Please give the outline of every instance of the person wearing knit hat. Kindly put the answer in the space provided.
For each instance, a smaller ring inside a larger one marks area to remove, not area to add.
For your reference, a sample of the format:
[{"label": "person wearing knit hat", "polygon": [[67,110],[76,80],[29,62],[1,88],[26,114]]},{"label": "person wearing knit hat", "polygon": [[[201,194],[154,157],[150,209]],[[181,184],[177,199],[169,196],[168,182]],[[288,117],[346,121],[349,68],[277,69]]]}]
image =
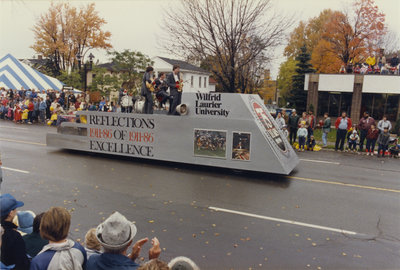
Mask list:
[{"label": "person wearing knit hat", "polygon": [[15,265],[15,269],[29,269],[30,263],[28,258],[26,254],[26,249],[24,241],[21,236],[19,232],[16,231],[17,227],[12,221],[16,215],[17,211],[16,209],[23,206],[24,203],[15,199],[11,194],[4,194],[0,196],[1,216],[1,225],[4,229],[4,233],[2,238],[1,255],[1,262],[7,266]]},{"label": "person wearing knit hat", "polygon": [[[140,266],[135,261],[139,256],[142,247],[148,240],[148,238],[141,239],[135,243],[130,254],[126,254],[129,247],[130,247],[137,232],[137,229],[134,223],[127,220],[126,217],[118,212],[115,212],[96,228],[96,236],[104,250],[104,253],[100,254],[94,254],[88,259],[87,270],[101,270],[105,269],[124,270],[135,270]],[[161,252],[158,241],[155,237],[152,241],[153,246],[149,251],[149,259],[157,259]]]}]

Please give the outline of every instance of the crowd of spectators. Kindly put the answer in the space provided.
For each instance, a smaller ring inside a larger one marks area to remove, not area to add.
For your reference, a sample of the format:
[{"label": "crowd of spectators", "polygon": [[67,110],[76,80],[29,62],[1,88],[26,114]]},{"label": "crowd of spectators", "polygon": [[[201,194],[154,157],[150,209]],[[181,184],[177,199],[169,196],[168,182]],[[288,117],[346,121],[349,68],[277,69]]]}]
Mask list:
[{"label": "crowd of spectators", "polygon": [[53,125],[57,125],[60,121],[62,115],[74,115],[77,111],[84,110],[95,111],[118,112],[122,111],[120,105],[110,102],[103,98],[97,103],[89,102],[89,95],[82,93],[74,93],[73,91],[63,90],[59,92],[54,90],[42,91],[37,91],[29,89],[14,90],[1,88],[0,91],[0,119],[9,120],[19,124],[26,124],[39,123]]},{"label": "crowd of spectators", "polygon": [[[60,269],[67,270],[77,270],[81,269],[94,270],[104,270],[108,269],[123,270],[132,270],[136,269],[143,270],[199,270],[198,266],[190,259],[186,257],[177,257],[167,263],[159,259],[161,252],[160,243],[157,238],[152,238],[147,261],[138,260],[144,245],[150,239],[144,238],[134,242],[137,231],[136,225],[119,212],[115,212],[95,228],[90,229],[85,236],[84,246],[68,237],[71,221],[71,214],[63,207],[52,207],[47,211],[36,216],[30,211],[21,211],[17,212],[17,208],[24,206],[23,202],[17,200],[10,194],[0,195],[1,215],[1,235],[0,239],[1,251],[0,269],[35,270],[56,270]],[[127,253],[131,246],[131,253]]]},{"label": "crowd of spectators", "polygon": [[[370,116],[368,112],[364,112],[363,116],[356,126],[351,120],[344,111],[336,120],[334,124],[336,131],[336,138],[334,147],[335,151],[350,151],[360,153],[364,152],[364,144],[366,155],[375,155],[375,147],[377,144],[377,157],[383,157],[387,155],[394,157],[399,157],[400,151],[399,139],[389,135],[392,129],[392,125],[385,115],[378,123]],[[321,128],[322,137],[322,148],[328,147],[328,135],[331,131],[332,122],[327,112],[324,117],[318,124],[312,110],[308,112],[303,112],[301,116],[298,115],[295,109],[292,109],[289,117],[284,109],[277,114],[276,121],[278,127],[286,134],[291,145],[295,146],[300,151],[308,150],[313,151],[316,145],[316,141],[314,135],[315,128]],[[298,138],[298,143],[295,142]]]},{"label": "crowd of spectators", "polygon": [[388,75],[390,74],[399,75],[400,63],[398,55],[394,54],[392,58],[387,61],[385,55],[381,54],[378,56],[373,55],[369,56],[363,63],[354,63],[351,61],[346,66],[342,65],[338,73],[361,74],[377,74]]}]

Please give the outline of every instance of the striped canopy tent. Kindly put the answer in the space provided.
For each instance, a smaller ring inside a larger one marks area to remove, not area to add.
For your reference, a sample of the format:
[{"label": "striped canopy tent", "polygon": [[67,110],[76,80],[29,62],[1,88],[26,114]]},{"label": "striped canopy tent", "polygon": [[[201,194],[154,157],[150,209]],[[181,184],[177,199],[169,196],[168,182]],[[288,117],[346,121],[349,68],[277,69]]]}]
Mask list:
[{"label": "striped canopy tent", "polygon": [[0,87],[3,87],[7,89],[21,89],[22,87],[26,90],[28,89],[43,90],[47,91],[49,89],[60,91],[63,87],[63,83],[56,79],[52,77],[46,75],[38,71],[26,64],[20,61],[10,54],[8,54],[1,59],[0,60]]}]

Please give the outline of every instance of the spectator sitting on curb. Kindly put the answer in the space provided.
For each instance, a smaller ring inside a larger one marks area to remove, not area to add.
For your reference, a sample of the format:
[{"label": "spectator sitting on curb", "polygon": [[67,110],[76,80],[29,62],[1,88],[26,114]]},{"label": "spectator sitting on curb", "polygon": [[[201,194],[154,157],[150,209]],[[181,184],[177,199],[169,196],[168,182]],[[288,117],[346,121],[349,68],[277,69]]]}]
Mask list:
[{"label": "spectator sitting on curb", "polygon": [[[131,253],[127,255],[127,250],[132,243],[137,231],[136,227],[133,223],[128,221],[125,217],[118,212],[116,212],[111,215],[102,223],[96,228],[96,237],[104,249],[104,253],[92,255],[88,261],[87,270],[99,270],[108,269],[121,270],[136,269],[140,266],[135,261],[139,256],[142,246],[148,241],[147,237],[136,242],[133,247]],[[152,247],[149,251],[149,260],[158,258],[161,252],[158,239],[154,238],[152,241]]]},{"label": "spectator sitting on curb", "polygon": [[313,135],[312,134],[309,141],[308,139],[307,146],[307,150],[310,151],[314,151],[314,146],[315,148],[316,143],[315,139]]},{"label": "spectator sitting on curb", "polygon": [[352,132],[352,133],[349,137],[348,144],[349,142],[349,150],[352,151],[352,149],[355,153],[356,152],[357,144],[359,140],[359,136],[357,132],[358,131],[354,129]]},{"label": "spectator sitting on curb", "polygon": [[172,270],[200,270],[200,268],[190,259],[186,257],[184,257],[180,256],[182,257],[177,257],[171,260],[168,264],[169,268]]},{"label": "spectator sitting on curb", "polygon": [[1,256],[1,262],[8,266],[15,265],[15,269],[29,269],[30,262],[26,254],[26,249],[24,241],[21,236],[19,232],[16,231],[17,227],[12,221],[17,213],[16,209],[23,206],[24,203],[15,199],[11,194],[4,194],[0,196],[1,216],[1,225],[4,229],[4,233],[2,237]]},{"label": "spectator sitting on curb", "polygon": [[41,251],[44,246],[48,244],[48,240],[43,239],[40,235],[40,226],[41,220],[44,214],[45,213],[41,213],[34,218],[33,223],[33,232],[24,236],[23,237],[24,242],[25,242],[27,254],[33,258],[34,257]]},{"label": "spectator sitting on curb", "polygon": [[[4,265],[0,260],[0,269],[5,270],[10,269],[14,269],[15,265],[10,265],[8,266]],[[2,239],[4,232],[4,230],[2,226],[0,226],[0,249],[2,245]]]},{"label": "spectator sitting on curb", "polygon": [[73,241],[74,240],[67,239],[71,221],[71,215],[65,208],[59,207],[51,207],[43,216],[40,225],[40,233],[43,238],[49,240],[49,244],[43,247],[39,254],[32,260],[30,270],[46,270],[71,269],[78,270],[85,269],[87,259],[85,249],[80,244]]}]

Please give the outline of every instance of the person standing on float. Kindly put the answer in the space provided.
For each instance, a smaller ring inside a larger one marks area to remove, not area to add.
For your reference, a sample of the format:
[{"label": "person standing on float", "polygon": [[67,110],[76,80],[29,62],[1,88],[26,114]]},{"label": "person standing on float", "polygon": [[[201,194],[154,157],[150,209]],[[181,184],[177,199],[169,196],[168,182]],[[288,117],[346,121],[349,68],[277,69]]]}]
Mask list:
[{"label": "person standing on float", "polygon": [[154,103],[153,99],[152,92],[147,88],[146,83],[152,84],[153,72],[154,68],[150,66],[146,68],[146,71],[144,75],[143,76],[141,92],[141,95],[145,97],[146,99],[144,106],[144,113],[147,114],[153,114],[153,107]]},{"label": "person standing on float", "polygon": [[181,104],[181,100],[182,92],[178,90],[177,86],[179,83],[181,78],[180,77],[180,69],[179,65],[173,65],[173,72],[169,74],[166,81],[170,89],[170,95],[172,100],[172,104],[170,104],[169,113],[167,114],[172,115],[178,115],[177,110],[176,112],[176,107]]}]

